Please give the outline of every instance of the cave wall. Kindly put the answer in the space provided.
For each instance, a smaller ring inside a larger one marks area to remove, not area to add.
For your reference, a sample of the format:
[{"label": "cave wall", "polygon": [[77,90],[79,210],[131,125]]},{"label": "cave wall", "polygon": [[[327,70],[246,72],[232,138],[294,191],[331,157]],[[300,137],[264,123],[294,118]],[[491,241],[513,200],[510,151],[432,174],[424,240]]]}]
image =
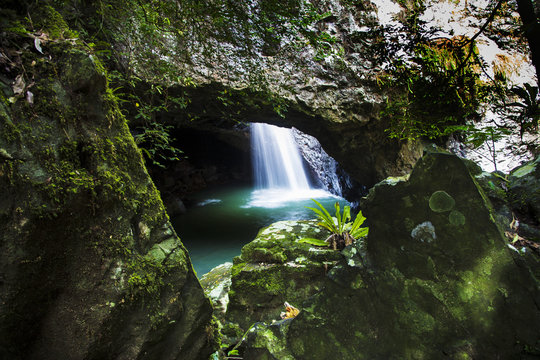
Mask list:
[{"label": "cave wall", "polygon": [[[336,159],[359,184],[370,186],[387,177],[408,174],[421,154],[422,144],[389,139],[387,130],[392,120],[384,110],[392,96],[407,92],[407,87],[388,89],[381,85],[387,79],[394,60],[409,64],[416,55],[412,50],[419,38],[450,39],[456,35],[471,37],[478,31],[475,25],[483,15],[476,11],[485,5],[472,2],[443,3],[428,0],[415,4],[398,1],[360,1],[328,0],[300,2],[291,0],[286,3],[271,1],[256,1],[224,5],[225,17],[216,19],[228,25],[225,30],[217,25],[209,4],[207,28],[195,19],[181,19],[183,35],[175,37],[157,28],[152,60],[141,55],[148,51],[146,38],[134,33],[127,44],[133,48],[121,61],[148,84],[159,82],[186,94],[186,109],[171,115],[179,122],[197,122],[223,128],[229,126],[228,121],[261,122],[296,128],[317,138],[329,154]],[[533,79],[524,49],[519,46],[505,46],[506,43],[518,44],[519,38],[491,33],[486,28],[484,33],[479,35],[476,45],[485,61],[486,80],[494,77],[495,69],[504,70],[506,75],[517,83]],[[163,64],[158,64],[155,58],[166,59],[167,66],[173,69],[174,76],[162,77]],[[420,33],[411,32],[410,23],[417,16],[425,25]],[[495,22],[508,21],[513,12],[509,7]],[[310,23],[300,31],[291,24],[297,21]],[[122,49],[127,45],[120,42],[114,46]],[[194,20],[193,28],[189,27],[189,20]],[[437,108],[424,110],[437,113]],[[443,21],[436,14],[444,15]]]},{"label": "cave wall", "polygon": [[[371,110],[363,115],[370,117],[369,121],[360,122],[332,117],[325,117],[316,113],[317,109],[308,108],[293,101],[283,100],[286,110],[281,115],[275,112],[273,101],[269,100],[267,94],[248,89],[231,89],[218,82],[200,85],[195,88],[180,88],[174,87],[172,91],[181,92],[191,101],[181,112],[171,111],[160,114],[162,121],[178,129],[195,129],[206,132],[236,148],[245,149],[245,139],[242,131],[238,131],[239,124],[248,124],[254,122],[268,123],[279,126],[298,129],[304,133],[315,137],[320,143],[325,152],[336,160],[347,174],[359,185],[368,187],[389,176],[400,176],[410,172],[416,161],[422,155],[423,143],[418,141],[401,142],[387,137],[385,122],[379,118],[381,104],[366,104]],[[228,91],[229,101],[224,103],[220,94],[224,91]],[[314,92],[320,91],[313,88]]]},{"label": "cave wall", "polygon": [[170,133],[175,140],[175,146],[182,150],[179,160],[159,163],[160,165],[148,164],[148,170],[159,191],[167,209],[169,216],[173,218],[184,213],[191,204],[193,194],[209,187],[228,185],[251,185],[253,181],[249,127],[244,125],[233,129],[226,129],[215,127],[200,128],[194,127],[187,127],[177,128]]}]

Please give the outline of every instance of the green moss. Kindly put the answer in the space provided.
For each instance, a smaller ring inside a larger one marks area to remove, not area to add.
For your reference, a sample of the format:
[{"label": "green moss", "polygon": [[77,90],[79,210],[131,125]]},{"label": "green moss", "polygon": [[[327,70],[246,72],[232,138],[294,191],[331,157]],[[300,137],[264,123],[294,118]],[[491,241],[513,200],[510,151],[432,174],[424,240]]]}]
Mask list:
[{"label": "green moss", "polygon": [[431,196],[429,200],[429,206],[433,212],[444,212],[452,210],[455,204],[455,200],[448,193],[444,191],[435,191]]},{"label": "green moss", "polygon": [[[30,266],[32,280],[26,281],[30,272],[20,273],[26,278],[17,278],[16,287],[21,286],[24,302],[36,301],[45,310],[36,312],[34,302],[24,309],[31,321],[10,320],[11,314],[3,312],[2,330],[11,322],[23,323],[20,329],[31,329],[53,301],[51,293],[85,297],[89,289],[94,289],[92,296],[71,305],[67,326],[84,327],[83,335],[100,351],[109,347],[119,348],[125,344],[117,345],[121,330],[128,329],[134,336],[127,340],[131,344],[149,340],[151,350],[172,327],[183,326],[185,339],[193,333],[210,334],[214,329],[209,320],[211,309],[197,283],[182,245],[167,223],[167,217],[159,195],[145,169],[143,160],[128,129],[125,116],[119,110],[117,98],[107,84],[104,69],[81,43],[60,40],[74,35],[53,9],[36,3],[31,9],[44,8],[43,14],[30,13],[35,26],[32,31],[42,30],[55,40],[42,44],[46,57],[31,48],[21,48],[23,54],[13,62],[23,67],[25,84],[33,83],[34,104],[30,104],[22,97],[8,104],[4,94],[9,87],[0,87],[0,147],[20,160],[0,162],[0,187],[9,196],[0,202],[0,216],[3,222],[2,241],[17,249],[6,254],[14,264],[22,264],[13,273]],[[17,44],[21,37],[10,34],[9,44]],[[51,309],[52,316],[57,316],[65,309]],[[191,301],[187,310],[181,305]],[[159,330],[151,332],[148,324]]]},{"label": "green moss", "polygon": [[61,14],[58,13],[52,6],[48,5],[42,5],[33,14],[37,14],[33,19],[35,23],[34,26],[35,30],[39,29],[43,31],[48,33],[51,39],[62,39],[77,38],[78,36],[77,32],[70,29]]},{"label": "green moss", "polygon": [[235,258],[233,267],[231,271],[232,283],[229,295],[230,300],[226,319],[239,324],[243,329],[247,329],[253,322],[277,320],[283,310],[283,303],[287,301],[297,307],[301,307],[304,300],[308,298],[322,288],[326,280],[325,273],[342,255],[337,251],[314,249],[311,245],[296,241],[304,236],[327,236],[326,231],[319,230],[315,221],[285,221],[276,223],[260,231],[256,239],[242,248],[242,256]]},{"label": "green moss", "polygon": [[465,216],[460,212],[456,210],[454,210],[450,212],[449,217],[449,221],[452,225],[461,226],[465,224],[466,220]]},{"label": "green moss", "polygon": [[25,26],[25,25],[18,20],[17,20],[10,22],[9,26],[4,29],[5,31],[10,32],[21,35],[26,35],[30,32]]},{"label": "green moss", "polygon": [[127,263],[127,267],[129,274],[127,281],[129,287],[132,300],[141,299],[148,304],[154,304],[159,301],[161,290],[164,285],[163,279],[168,271],[159,259],[156,259],[151,256],[142,256],[136,253],[131,260]]}]

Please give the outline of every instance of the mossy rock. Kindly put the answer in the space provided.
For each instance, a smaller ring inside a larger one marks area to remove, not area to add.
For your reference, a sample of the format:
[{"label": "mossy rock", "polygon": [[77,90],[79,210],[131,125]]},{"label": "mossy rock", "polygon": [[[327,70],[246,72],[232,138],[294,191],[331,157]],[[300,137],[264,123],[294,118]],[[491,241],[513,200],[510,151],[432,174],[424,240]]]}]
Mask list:
[{"label": "mossy rock", "polygon": [[[0,149],[0,186],[4,195],[0,201],[0,262],[2,289],[2,305],[0,309],[0,359],[57,359],[67,357],[84,359],[139,358],[160,358],[164,352],[179,358],[194,359],[209,356],[216,344],[211,305],[194,274],[187,252],[170,224],[159,194],[146,170],[143,159],[128,128],[126,119],[119,109],[118,100],[109,88],[103,67],[84,45],[60,39],[70,35],[58,14],[45,5],[47,12],[29,15],[39,24],[57,32],[58,39],[42,47],[46,55],[33,51],[33,43],[20,45],[23,53],[20,59],[25,70],[19,69],[28,85],[32,81],[33,105],[21,96],[0,104]],[[25,42],[27,38],[18,37],[11,40]],[[14,80],[1,77],[0,82],[10,82]],[[56,27],[48,20],[55,18]]]},{"label": "mossy rock", "polygon": [[238,324],[246,331],[254,322],[278,320],[283,309],[283,305],[286,300],[297,307],[301,307],[302,302],[310,296],[320,290],[326,280],[325,274],[342,257],[339,252],[323,247],[318,247],[297,241],[306,237],[325,240],[329,235],[328,231],[316,225],[317,221],[281,221],[262,229],[254,240],[243,247],[240,256],[234,259],[230,297],[230,301],[226,316],[227,320]]},{"label": "mossy rock", "polygon": [[[363,208],[370,226],[363,266],[348,266],[345,258],[331,269],[324,287],[304,303],[298,316],[290,321],[284,334],[274,331],[271,336],[263,336],[270,328],[261,329],[261,336],[249,335],[258,340],[247,352],[253,348],[254,359],[264,359],[275,345],[286,339],[288,355],[292,359],[428,359],[443,358],[462,359],[485,358],[522,358],[539,354],[540,312],[536,306],[539,302],[538,262],[525,261],[524,256],[510,248],[494,221],[489,200],[470,174],[465,164],[458,157],[441,153],[428,153],[416,165],[408,182],[380,184],[373,189]],[[444,191],[454,199],[453,207],[445,206],[442,212],[433,211],[430,199],[437,191]]]}]

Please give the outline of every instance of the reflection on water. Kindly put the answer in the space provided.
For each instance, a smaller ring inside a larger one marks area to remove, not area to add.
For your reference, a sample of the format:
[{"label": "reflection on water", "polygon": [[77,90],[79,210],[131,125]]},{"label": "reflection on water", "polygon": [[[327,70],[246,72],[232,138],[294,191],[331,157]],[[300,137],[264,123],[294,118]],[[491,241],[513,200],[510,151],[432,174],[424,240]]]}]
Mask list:
[{"label": "reflection on water", "polygon": [[254,239],[260,228],[281,220],[294,220],[315,218],[313,212],[304,207],[314,205],[310,199],[315,198],[323,204],[328,210],[333,209],[334,202],[339,201],[343,206],[346,201],[322,190],[296,191],[275,189],[269,190],[254,190],[250,187],[227,187],[204,191],[198,194],[194,200],[197,205],[188,209],[187,213],[172,219],[173,225],[188,250],[197,274],[201,276],[216,266],[225,262],[240,254],[242,246]]}]

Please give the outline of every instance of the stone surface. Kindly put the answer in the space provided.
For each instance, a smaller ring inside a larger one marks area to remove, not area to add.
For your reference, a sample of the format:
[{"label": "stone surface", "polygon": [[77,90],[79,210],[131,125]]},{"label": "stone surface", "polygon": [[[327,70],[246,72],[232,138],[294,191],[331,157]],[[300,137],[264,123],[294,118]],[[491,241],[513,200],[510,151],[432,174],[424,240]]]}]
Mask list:
[{"label": "stone surface", "polygon": [[[406,20],[418,15],[430,26],[437,26],[436,39],[449,39],[456,35],[474,36],[477,32],[476,9],[483,8],[484,4],[476,0],[464,0],[452,2],[424,1],[422,8],[411,13],[412,5],[401,1],[365,1],[326,0],[318,1],[293,2],[294,13],[312,7],[320,14],[328,13],[308,28],[318,36],[326,35],[331,41],[322,43],[327,47],[325,57],[316,56],[318,50],[312,45],[317,42],[301,36],[280,35],[278,29],[288,28],[288,7],[262,1],[225,5],[233,23],[249,13],[255,23],[258,19],[259,11],[267,3],[276,8],[283,17],[279,27],[271,26],[272,31],[278,31],[272,42],[275,51],[268,52],[268,38],[254,31],[244,33],[242,27],[236,26],[234,34],[210,34],[201,39],[198,25],[191,36],[183,36],[179,41],[184,45],[176,53],[174,39],[162,51],[162,58],[171,60],[171,65],[177,68],[178,82],[172,85],[179,86],[187,79],[197,85],[196,89],[186,88],[192,102],[186,112],[215,128],[226,127],[223,119],[232,114],[242,121],[265,122],[297,128],[317,138],[329,155],[336,159],[350,175],[362,185],[369,186],[389,176],[399,176],[408,173],[421,154],[421,147],[418,143],[390,140],[385,132],[390,121],[381,114],[387,94],[379,84],[384,81],[390,61],[400,58],[406,64],[412,55],[408,50],[396,52],[395,48],[414,38],[407,31]],[[486,71],[493,78],[494,69],[502,70],[517,83],[525,81],[534,82],[534,71],[517,46],[501,46],[505,42],[512,43],[516,40],[487,32],[479,34],[477,45],[486,60]],[[134,51],[126,62],[132,60],[141,77],[154,78],[158,72],[144,59],[137,63],[138,54],[146,50],[146,39],[140,42],[134,41]],[[169,114],[178,123],[191,122],[191,118],[182,114]],[[308,21],[309,16],[305,12],[301,21]],[[519,142],[516,138],[512,143],[513,147]]]},{"label": "stone surface", "polygon": [[510,173],[508,187],[509,199],[512,206],[537,225],[540,224],[540,156],[534,161],[529,163],[514,170]]},{"label": "stone surface", "polygon": [[[32,38],[14,36],[9,45],[21,50],[0,76],[0,190],[0,320],[0,359],[204,359],[212,352],[215,345],[212,309],[194,273],[186,251],[170,224],[159,194],[147,173],[141,154],[134,141],[107,81],[103,66],[84,45],[62,40],[42,44],[42,53],[29,51],[35,47]],[[32,91],[33,99],[12,93],[10,85],[19,76],[25,80],[25,91]]]},{"label": "stone surface", "polygon": [[254,322],[279,320],[285,300],[296,307],[301,307],[301,303],[310,296],[321,290],[326,278],[326,272],[342,257],[339,253],[327,248],[313,246],[305,243],[301,243],[297,241],[306,237],[317,238],[324,240],[330,234],[325,230],[316,226],[316,221],[281,221],[262,229],[254,240],[243,247],[241,255],[234,259],[234,265],[232,269],[232,280],[229,305],[227,310],[226,321],[238,324],[245,332]]},{"label": "stone surface", "polygon": [[233,265],[231,262],[227,262],[214,268],[209,272],[203,275],[200,281],[206,295],[212,302],[214,309],[214,315],[220,319],[222,319],[226,312],[229,301],[229,292],[231,284],[231,272]]},{"label": "stone surface", "polygon": [[[301,306],[301,312],[281,332],[269,325],[258,325],[245,353],[254,354],[253,359],[281,358],[276,353],[291,359],[423,359],[532,358],[540,354],[538,339],[540,328],[538,262],[527,262],[525,258],[533,255],[512,250],[494,220],[489,200],[470,174],[462,159],[443,153],[428,153],[417,164],[408,181],[381,183],[374,187],[363,205],[363,211],[369,222],[370,231],[365,245],[357,250],[357,258],[364,260],[351,263],[345,258],[332,268],[324,287]],[[442,191],[455,200],[453,207],[437,208],[438,212],[430,208],[430,197]],[[280,353],[285,339],[287,354]]]}]

